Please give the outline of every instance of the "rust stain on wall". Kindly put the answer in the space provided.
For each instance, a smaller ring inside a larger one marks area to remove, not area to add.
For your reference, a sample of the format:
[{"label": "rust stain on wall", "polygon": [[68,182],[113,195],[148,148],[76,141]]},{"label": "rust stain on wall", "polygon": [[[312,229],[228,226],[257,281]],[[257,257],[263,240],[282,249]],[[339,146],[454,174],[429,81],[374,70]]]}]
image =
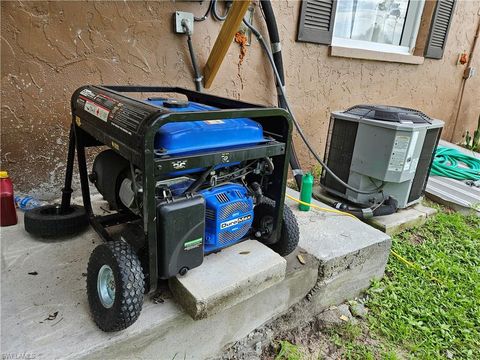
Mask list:
[{"label": "rust stain on wall", "polygon": [[[167,1],[155,2],[79,2],[73,1],[31,2],[10,1],[1,3],[1,152],[2,168],[10,171],[17,190],[29,192],[41,198],[58,197],[63,178],[70,118],[70,97],[74,90],[83,84],[121,84],[174,85],[193,88],[191,67],[185,37],[172,34],[172,12],[180,10],[203,14],[206,4]],[[296,114],[318,151],[323,152],[330,112],[360,103],[383,103],[413,107],[446,121],[445,137],[450,134],[463,67],[455,65],[458,54],[471,45],[480,1],[460,1],[457,6],[443,60],[426,60],[422,66],[328,57],[328,47],[295,42],[299,1],[273,2],[281,33],[288,94]],[[274,82],[269,66],[257,42],[253,41],[242,67],[242,80],[237,76],[238,47],[232,46],[210,92],[218,95],[271,105],[276,103]],[[472,129],[480,111],[480,76],[468,80],[456,137],[457,141],[466,129]],[[208,21],[196,24],[194,36],[199,63],[204,64],[222,23]],[[314,162],[295,136],[302,162],[306,168]],[[255,21],[260,31],[267,34],[258,10]],[[474,66],[480,66],[480,48],[476,49]]]}]

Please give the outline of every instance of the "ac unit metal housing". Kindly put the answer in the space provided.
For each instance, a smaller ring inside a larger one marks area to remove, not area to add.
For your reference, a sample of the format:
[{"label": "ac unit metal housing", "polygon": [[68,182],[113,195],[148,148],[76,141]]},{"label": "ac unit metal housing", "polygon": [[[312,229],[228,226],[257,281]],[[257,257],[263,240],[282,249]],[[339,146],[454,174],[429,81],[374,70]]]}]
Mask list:
[{"label": "ac unit metal housing", "polygon": [[383,193],[359,194],[338,183],[330,174],[323,170],[321,182],[328,192],[361,206],[371,206],[390,196],[398,200],[398,208],[405,208],[419,201],[425,190],[434,152],[438,143],[444,123],[440,120],[431,118],[419,111],[405,108],[381,105],[357,105],[345,111],[332,112],[325,154],[325,160],[328,167],[345,182],[357,189],[369,191],[381,187]]}]

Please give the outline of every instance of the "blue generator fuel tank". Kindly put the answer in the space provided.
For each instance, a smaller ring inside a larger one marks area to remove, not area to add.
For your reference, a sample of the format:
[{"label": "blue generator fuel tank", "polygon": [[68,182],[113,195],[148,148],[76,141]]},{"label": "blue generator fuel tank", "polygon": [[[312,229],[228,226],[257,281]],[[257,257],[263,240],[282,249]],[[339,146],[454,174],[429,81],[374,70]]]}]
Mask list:
[{"label": "blue generator fuel tank", "polygon": [[[262,126],[258,123],[248,118],[235,118],[237,119],[219,120],[211,120],[187,122],[180,122],[168,123],[161,127],[155,137],[155,149],[162,149],[164,154],[169,155],[191,154],[202,151],[209,150],[229,149],[266,142],[269,140],[264,137]],[[200,112],[205,111],[218,110],[217,108],[193,102],[171,99],[148,99],[147,102],[155,106],[168,108],[169,111],[186,112]]]}]

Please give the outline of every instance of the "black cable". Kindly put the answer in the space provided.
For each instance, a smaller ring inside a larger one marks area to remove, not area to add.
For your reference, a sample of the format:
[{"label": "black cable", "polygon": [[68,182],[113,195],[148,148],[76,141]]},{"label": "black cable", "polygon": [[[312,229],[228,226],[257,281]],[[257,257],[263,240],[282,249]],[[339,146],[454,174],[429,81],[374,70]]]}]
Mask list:
[{"label": "black cable", "polygon": [[199,18],[200,17],[194,17],[194,21],[199,22],[205,21],[207,19],[212,7],[212,1],[210,1],[207,10],[203,16]]},{"label": "black cable", "polygon": [[[345,182],[334,173],[323,161],[318,155],[313,148],[307,139],[297,120],[296,119],[294,114],[290,107],[288,100],[285,93],[284,86],[278,87],[285,100],[286,108],[290,114],[294,124],[300,136],[310,152],[315,158],[322,166],[336,181],[344,186],[350,190],[355,192],[359,194],[371,194],[379,192],[380,188],[368,191],[357,189]],[[248,22],[244,18],[243,22],[252,32],[257,38],[264,50],[269,60],[273,70],[278,83],[281,83],[281,79],[277,69],[272,55],[262,35]]]},{"label": "black cable", "polygon": [[223,21],[227,18],[230,8],[232,4],[232,1],[227,1],[225,2],[226,10],[224,15],[220,15],[218,11],[217,6],[218,1],[216,0],[211,0],[211,11],[214,18],[219,21]]}]

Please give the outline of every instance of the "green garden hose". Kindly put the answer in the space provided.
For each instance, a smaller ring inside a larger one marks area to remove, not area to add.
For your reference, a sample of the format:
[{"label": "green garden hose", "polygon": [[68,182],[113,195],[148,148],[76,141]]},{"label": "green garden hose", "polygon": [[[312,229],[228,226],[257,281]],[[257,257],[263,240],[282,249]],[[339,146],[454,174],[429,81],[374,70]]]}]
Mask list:
[{"label": "green garden hose", "polygon": [[[480,180],[480,159],[465,154],[454,148],[438,147],[436,151],[431,170],[431,174],[459,180],[471,180],[475,181]],[[460,167],[459,164],[462,164],[467,167]]]}]

